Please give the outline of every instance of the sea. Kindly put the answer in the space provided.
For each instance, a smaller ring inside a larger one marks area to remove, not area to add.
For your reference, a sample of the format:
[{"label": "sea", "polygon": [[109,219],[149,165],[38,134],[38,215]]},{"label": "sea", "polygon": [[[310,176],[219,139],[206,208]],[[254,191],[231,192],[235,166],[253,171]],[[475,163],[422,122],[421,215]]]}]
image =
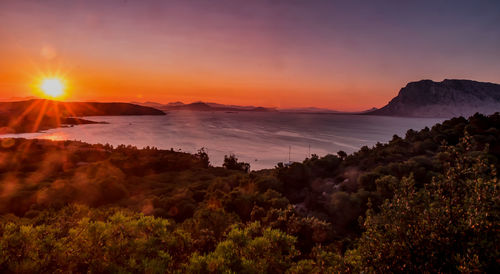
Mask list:
[{"label": "sea", "polygon": [[194,111],[170,111],[164,116],[95,116],[82,118],[94,121],[105,122],[107,124],[91,124],[57,128],[35,133],[0,135],[2,137],[38,138],[54,140],[76,140],[94,144],[101,143],[116,146],[121,144],[130,145],[142,148],[147,146],[186,152],[195,153],[202,148],[206,150],[213,166],[221,166],[225,155],[233,154],[240,160],[250,164],[252,170],[272,168],[278,163],[300,162],[314,154],[321,156],[328,154],[335,154],[340,150],[350,153],[358,150],[363,146],[373,147],[378,142],[385,143],[392,139],[393,135],[404,136],[408,129],[419,130],[440,123],[443,119],[395,117],[341,114],[288,113],[278,112],[228,112],[218,111],[214,112]]}]

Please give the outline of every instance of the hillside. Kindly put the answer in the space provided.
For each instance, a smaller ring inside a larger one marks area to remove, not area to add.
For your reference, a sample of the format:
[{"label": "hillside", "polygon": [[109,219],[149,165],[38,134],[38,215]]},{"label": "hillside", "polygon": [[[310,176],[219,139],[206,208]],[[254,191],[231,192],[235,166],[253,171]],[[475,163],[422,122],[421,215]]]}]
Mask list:
[{"label": "hillside", "polygon": [[75,117],[92,116],[107,116],[130,115],[166,115],[163,111],[150,107],[141,106],[128,103],[107,103],[85,102],[62,102],[39,99],[22,101],[12,102],[0,102],[0,133],[10,133],[33,132],[46,129],[58,127],[62,125],[96,123],[91,121]]},{"label": "hillside", "polygon": [[139,149],[129,146],[89,145],[82,142],[15,139],[1,139],[0,166],[0,273],[31,273],[40,272],[107,273],[111,272],[162,273],[166,271],[188,273],[361,273],[399,272],[403,273],[470,272],[493,272],[499,267],[498,254],[500,239],[500,189],[497,173],[500,156],[500,113],[491,116],[475,115],[469,119],[455,118],[417,132],[409,129],[404,138],[396,136],[387,144],[378,144],[372,148],[365,147],[350,155],[340,151],[335,155],[317,156],[289,165],[278,164],[275,169],[247,172],[247,165],[227,156],[223,167],[211,167],[207,155],[202,149],[196,155],[152,148]]},{"label": "hillside", "polygon": [[500,111],[500,85],[491,83],[471,81],[472,80],[449,80],[447,79],[441,82],[436,82],[429,80],[424,80],[408,83],[405,87],[401,89],[398,95],[385,106],[367,114],[374,115],[407,116],[410,117],[437,117],[448,118],[461,116],[467,117],[475,113],[490,114]]}]

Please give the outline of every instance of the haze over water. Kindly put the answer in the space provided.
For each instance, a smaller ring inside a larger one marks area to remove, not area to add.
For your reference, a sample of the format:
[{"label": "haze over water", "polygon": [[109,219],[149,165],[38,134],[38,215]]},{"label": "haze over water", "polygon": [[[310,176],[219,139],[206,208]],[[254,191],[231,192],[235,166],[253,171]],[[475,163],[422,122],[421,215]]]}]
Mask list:
[{"label": "haze over water", "polygon": [[278,162],[289,162],[289,147],[291,148],[290,161],[300,161],[309,156],[309,152],[321,156],[335,153],[341,150],[351,153],[365,145],[372,146],[379,142],[387,142],[396,134],[403,137],[409,128],[417,130],[439,123],[444,119],[428,119],[355,115],[333,114],[306,114],[284,113],[246,112],[229,113],[223,112],[205,112],[173,111],[164,116],[139,116],[85,117],[90,120],[106,122],[110,124],[95,124],[53,129],[38,133],[15,134],[1,136],[8,137],[39,138],[57,140],[78,140],[90,143],[108,143],[115,146],[122,144],[131,145],[139,147],[152,146],[164,149],[174,149],[192,153],[203,147],[207,149],[211,164],[217,166],[222,164],[224,156],[233,153],[241,160],[250,163],[252,170],[274,167]]}]

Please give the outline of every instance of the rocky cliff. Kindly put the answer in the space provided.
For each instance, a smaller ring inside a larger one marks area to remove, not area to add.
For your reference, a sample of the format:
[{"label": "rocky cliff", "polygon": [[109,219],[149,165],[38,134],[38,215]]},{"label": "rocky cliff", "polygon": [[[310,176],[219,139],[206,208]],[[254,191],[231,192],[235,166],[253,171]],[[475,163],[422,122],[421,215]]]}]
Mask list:
[{"label": "rocky cliff", "polygon": [[405,87],[401,89],[398,95],[394,98],[385,106],[377,110],[367,113],[373,115],[407,116],[410,117],[450,117],[463,116],[467,117],[477,112],[485,114],[491,114],[500,111],[500,84],[473,81],[469,80],[451,80],[447,79],[441,82],[436,82],[429,80],[424,80],[408,83]]}]

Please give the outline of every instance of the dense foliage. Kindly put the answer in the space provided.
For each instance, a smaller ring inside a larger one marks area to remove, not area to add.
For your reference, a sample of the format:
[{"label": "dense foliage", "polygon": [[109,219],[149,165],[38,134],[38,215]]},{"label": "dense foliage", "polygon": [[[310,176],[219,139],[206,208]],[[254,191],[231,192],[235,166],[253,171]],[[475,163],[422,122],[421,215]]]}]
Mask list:
[{"label": "dense foliage", "polygon": [[0,272],[106,272],[145,272],[149,273],[178,272],[201,273],[239,272],[246,273],[410,272],[495,272],[499,267],[500,192],[497,173],[500,154],[500,114],[488,116],[476,115],[468,119],[455,118],[417,132],[409,129],[404,139],[396,136],[387,144],[378,144],[372,148],[364,147],[349,156],[344,152],[322,157],[313,156],[303,162],[289,165],[278,164],[275,169],[248,172],[248,164],[241,163],[233,156],[225,157],[224,167],[212,167],[204,150],[190,154],[152,148],[139,149],[128,146],[91,145],[74,141],[55,142],[44,140],[0,139]]}]

